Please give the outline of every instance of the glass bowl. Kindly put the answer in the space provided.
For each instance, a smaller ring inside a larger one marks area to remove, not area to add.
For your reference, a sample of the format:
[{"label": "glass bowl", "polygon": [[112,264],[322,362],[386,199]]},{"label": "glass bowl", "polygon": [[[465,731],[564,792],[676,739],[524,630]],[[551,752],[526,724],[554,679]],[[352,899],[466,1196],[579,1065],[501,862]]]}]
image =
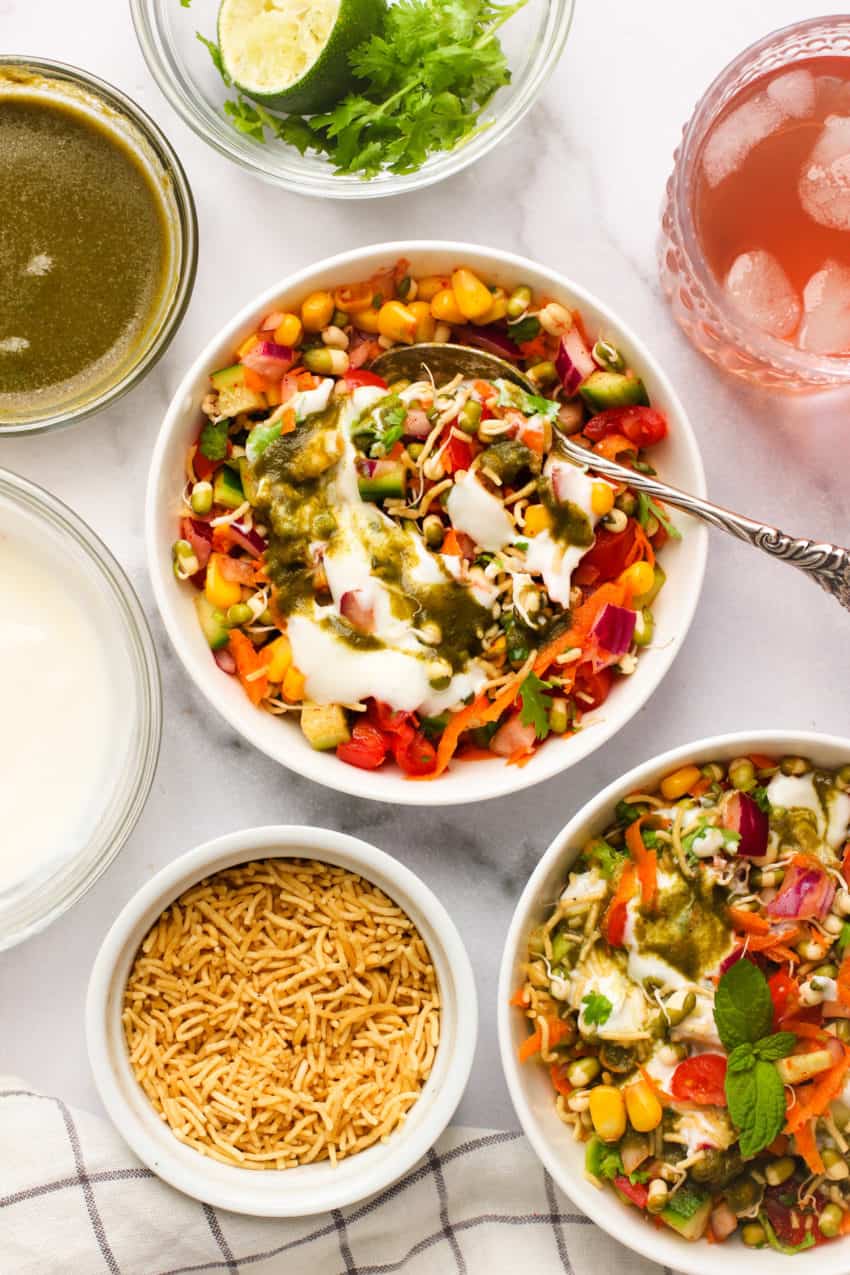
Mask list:
[{"label": "glass bowl", "polygon": [[850,15],[836,15],[809,20],[775,31],[743,51],[710,85],[684,130],[682,143],[674,155],[674,168],[666,189],[659,252],[661,280],[677,321],[696,348],[726,370],[764,387],[796,392],[850,384],[850,358],[809,353],[756,329],[729,305],[722,288],[704,258],[694,224],[693,203],[696,169],[705,135],[729,100],[759,76],[815,56],[850,57]]},{"label": "glass bowl", "polygon": [[[39,92],[68,103],[94,118],[102,128],[116,135],[135,157],[161,196],[168,242],[167,279],[156,311],[151,317],[142,340],[118,367],[109,369],[102,381],[86,385],[71,397],[0,416],[0,435],[31,433],[69,425],[110,404],[134,387],[150,370],[166,350],[183,317],[192,294],[197,266],[198,232],[195,205],[188,181],[175,151],[154,122],[127,95],[84,70],[58,62],[24,56],[1,55],[0,78],[19,70],[31,78],[24,87],[31,92],[33,79]],[[15,93],[14,81],[3,79],[3,95]]]},{"label": "glass bowl", "polygon": [[435,154],[417,171],[404,174],[383,173],[368,180],[349,175],[336,175],[330,162],[314,155],[300,156],[295,148],[277,140],[264,143],[237,131],[223,113],[223,104],[232,93],[224,85],[197,33],[215,40],[218,0],[194,0],[190,8],[181,6],[176,0],[130,0],[130,9],[143,55],[162,92],[188,125],[208,144],[253,174],[299,194],[344,199],[372,198],[417,190],[459,172],[492,149],[519,122],[537,98],[562,53],[572,19],[574,0],[530,0],[499,32],[513,76],[512,83],[498,91],[481,116],[485,128],[455,150]]},{"label": "glass bowl", "polygon": [[[112,718],[103,764],[92,777],[91,794],[74,825],[69,823],[67,848],[0,891],[0,951],[38,932],[72,906],[88,890],[117,855],[138,820],[151,787],[159,751],[162,715],[159,669],[151,636],[141,605],[120,565],[90,528],[51,494],[10,471],[0,469],[0,536],[6,528],[28,543],[73,585],[75,597],[84,603],[106,653],[102,666],[110,701],[121,706]],[[56,797],[46,790],[46,802]]]}]

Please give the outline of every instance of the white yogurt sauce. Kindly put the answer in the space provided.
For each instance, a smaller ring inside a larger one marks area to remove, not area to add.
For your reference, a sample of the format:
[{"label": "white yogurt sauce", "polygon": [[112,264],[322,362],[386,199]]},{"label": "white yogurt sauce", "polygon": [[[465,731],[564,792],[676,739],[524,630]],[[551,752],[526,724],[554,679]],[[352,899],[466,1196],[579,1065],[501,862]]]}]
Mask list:
[{"label": "white yogurt sauce", "polygon": [[[569,606],[572,574],[585,554],[589,551],[589,547],[565,545],[554,538],[547,529],[528,539],[526,558],[529,571],[541,575],[547,592],[553,601],[565,607]],[[601,480],[591,478],[579,467],[550,458],[543,471],[552,481],[558,499],[563,502],[569,501],[580,509],[588,519],[592,529],[600,519],[592,510],[592,493],[594,485]]]},{"label": "white yogurt sauce", "polygon": [[3,834],[0,838],[0,894],[49,869],[53,862],[79,850],[92,804],[102,792],[118,709],[109,672],[109,657],[85,603],[85,589],[77,593],[65,565],[33,549],[29,541],[0,530],[0,579],[3,583],[3,606],[0,612],[0,699],[4,727],[0,737],[0,808],[3,818]]},{"label": "white yogurt sauce", "polygon": [[454,529],[469,536],[479,546],[490,553],[505,547],[515,535],[514,525],[500,500],[484,488],[471,471],[467,471],[464,475],[457,477],[447,499],[447,512]]},{"label": "white yogurt sauce", "polygon": [[832,849],[838,848],[845,841],[850,821],[850,796],[837,790],[830,792],[827,798],[828,810],[825,812],[817,792],[811,772],[800,776],[787,776],[778,771],[767,786],[767,794],[771,804],[786,809],[801,808],[809,810],[815,815],[820,835]]}]

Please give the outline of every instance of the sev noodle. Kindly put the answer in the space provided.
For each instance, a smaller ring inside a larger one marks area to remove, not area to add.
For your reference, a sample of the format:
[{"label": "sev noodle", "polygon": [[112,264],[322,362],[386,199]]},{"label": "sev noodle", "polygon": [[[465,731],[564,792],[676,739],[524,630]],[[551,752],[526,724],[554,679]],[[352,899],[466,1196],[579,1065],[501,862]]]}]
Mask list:
[{"label": "sev noodle", "polygon": [[387,1138],[403,1121],[430,1074],[439,1041],[439,997],[435,971],[427,947],[409,917],[378,888],[347,870],[313,860],[271,859],[242,864],[214,874],[187,890],[155,921],[136,954],[125,991],[122,1018],[132,1071],[155,1109],[180,1141],[221,1162],[250,1169],[281,1169],[325,1159],[335,1162]]}]

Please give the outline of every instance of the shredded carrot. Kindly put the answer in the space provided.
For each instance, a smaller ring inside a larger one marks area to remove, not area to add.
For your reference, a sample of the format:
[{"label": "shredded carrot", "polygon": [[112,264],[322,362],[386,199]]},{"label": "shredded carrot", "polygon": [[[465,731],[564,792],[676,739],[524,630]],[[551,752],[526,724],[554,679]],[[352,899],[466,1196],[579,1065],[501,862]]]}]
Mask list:
[{"label": "shredded carrot", "polygon": [[760,770],[771,769],[776,766],[776,760],[769,756],[758,753],[749,754],[749,759],[756,768]]},{"label": "shredded carrot", "polygon": [[[654,567],[655,563],[655,553],[652,545],[647,537],[643,528],[636,520],[634,534],[635,544],[638,548],[639,552],[638,560],[645,560],[650,566]],[[710,786],[710,781],[706,780],[706,787]]]},{"label": "shredded carrot", "polygon": [[297,420],[295,410],[291,407],[286,407],[281,418],[281,434],[284,435],[294,431],[296,428]]},{"label": "shredded carrot", "polygon": [[265,391],[268,385],[268,381],[263,376],[247,366],[243,365],[243,372],[244,382],[247,388],[255,392],[261,392]]},{"label": "shredded carrot", "polygon": [[745,910],[729,906],[728,915],[735,929],[750,934],[761,935],[768,934],[770,930],[769,922],[762,916]]},{"label": "shredded carrot", "polygon": [[534,754],[534,747],[529,748],[524,746],[515,750],[507,759],[507,764],[516,766],[521,769],[530,761]]},{"label": "shredded carrot", "polygon": [[545,359],[548,355],[548,347],[544,335],[542,333],[528,341],[520,343],[519,347],[524,360],[532,360],[537,361]]},{"label": "shredded carrot", "polygon": [[514,1007],[527,1008],[526,991],[524,987],[517,988],[517,990],[509,1000],[509,1004]]},{"label": "shredded carrot", "polygon": [[621,454],[627,451],[633,454],[636,452],[635,444],[623,435],[611,434],[597,442],[594,446],[593,450],[607,459],[617,460]]},{"label": "shredded carrot", "polygon": [[572,1092],[572,1088],[564,1073],[563,1065],[559,1063],[553,1063],[550,1067],[550,1077],[554,1088],[562,1095],[567,1096]]},{"label": "shredded carrot", "polygon": [[785,1128],[785,1132],[797,1134],[799,1129],[811,1118],[816,1118],[825,1112],[831,1102],[843,1089],[847,1073],[850,1068],[850,1051],[845,1046],[842,1058],[810,1084],[797,1089],[797,1103],[789,1113]]},{"label": "shredded carrot", "polygon": [[802,1038],[811,1039],[821,1042],[831,1038],[828,1034],[820,1025],[802,1020],[790,1019],[782,1021],[782,1030],[790,1031]]},{"label": "shredded carrot", "polygon": [[[539,1026],[522,1044],[518,1052],[519,1062],[525,1062],[541,1050],[543,1043],[543,1036],[542,1031]],[[549,1047],[555,1047],[568,1033],[568,1027],[558,1018],[550,1016],[547,1020],[549,1039]]]},{"label": "shredded carrot", "polygon": [[451,556],[460,556],[461,551],[456,531],[452,527],[446,534],[443,541],[440,552],[444,555]]},{"label": "shredded carrot", "polygon": [[645,819],[641,818],[629,825],[626,831],[626,844],[636,869],[641,888],[642,904],[647,908],[652,909],[655,903],[657,891],[657,856],[655,851],[647,849],[642,839],[641,826]]},{"label": "shredded carrot", "polygon": [[611,582],[601,586],[573,613],[570,628],[556,637],[543,648],[535,660],[534,671],[538,675],[546,671],[555,658],[564,651],[576,646],[583,647],[598,617],[606,604],[629,606],[631,598],[631,592],[628,587],[618,582]]},{"label": "shredded carrot", "polygon": [[800,962],[800,955],[793,950],[781,944],[777,944],[764,954],[775,963],[780,964],[788,963],[792,965]]},{"label": "shredded carrot", "polygon": [[258,653],[249,639],[239,629],[232,629],[229,638],[229,649],[235,661],[239,679],[252,704],[259,705],[268,691],[268,679],[265,675],[254,678],[250,676],[265,667],[265,662]]},{"label": "shredded carrot", "polygon": [[811,1172],[815,1174],[820,1174],[824,1172],[824,1165],[816,1144],[814,1124],[814,1119],[809,1119],[795,1133],[796,1144],[798,1153],[802,1156]]},{"label": "shredded carrot", "polygon": [[754,952],[760,952],[770,957],[771,951],[781,947],[788,951],[788,945],[796,940],[799,936],[801,929],[797,926],[793,926],[789,929],[785,929],[781,933],[757,934],[749,936],[747,943],[748,950]]}]

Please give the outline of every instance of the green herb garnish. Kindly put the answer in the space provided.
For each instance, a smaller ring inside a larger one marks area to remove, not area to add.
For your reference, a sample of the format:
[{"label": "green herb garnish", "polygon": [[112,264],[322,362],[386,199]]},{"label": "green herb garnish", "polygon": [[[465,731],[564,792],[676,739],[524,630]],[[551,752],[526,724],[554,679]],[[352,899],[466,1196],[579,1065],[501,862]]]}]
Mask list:
[{"label": "green herb garnish", "polygon": [[602,876],[610,880],[617,869],[624,860],[626,856],[619,852],[606,841],[602,839],[595,839],[582,851],[582,857],[590,864],[596,867]]},{"label": "green herb garnish", "polygon": [[609,1146],[595,1135],[587,1144],[585,1166],[588,1173],[595,1177],[603,1179],[611,1179],[623,1175],[624,1169],[620,1152],[616,1146]]},{"label": "green herb garnish", "polygon": [[591,991],[582,998],[583,1015],[586,1025],[604,1025],[610,1016],[613,1006],[610,1000],[603,994]]},{"label": "green herb garnish", "polygon": [[718,1033],[728,1055],[725,1089],[730,1117],[738,1130],[741,1154],[745,1159],[752,1158],[772,1142],[782,1129],[786,1111],[784,1086],[774,1065],[775,1061],[788,1055],[796,1043],[796,1037],[790,1032],[772,1033],[773,1005],[767,981],[759,969],[746,959],[741,959],[729,968],[720,979],[715,997],[714,1016]]},{"label": "green herb garnish", "polygon": [[508,322],[508,334],[512,340],[520,344],[530,341],[537,337],[541,329],[539,320],[535,316],[527,315],[514,322]]},{"label": "green herb garnish", "polygon": [[208,421],[203,428],[200,436],[199,449],[202,455],[210,461],[218,461],[224,459],[227,453],[227,446],[229,419],[223,417],[220,421]]},{"label": "green herb garnish", "polygon": [[538,740],[544,740],[550,732],[548,708],[544,691],[550,689],[551,683],[543,681],[531,671],[524,679],[519,689],[519,696],[521,703],[520,719],[522,724],[533,726]]},{"label": "green herb garnish", "polygon": [[762,813],[770,814],[770,801],[766,789],[762,786],[756,786],[749,790],[748,795],[753,799]]},{"label": "green herb garnish", "polygon": [[672,523],[664,512],[657,504],[643,492],[638,492],[638,504],[637,521],[645,528],[650,517],[653,516],[671,539],[681,540],[681,533]]},{"label": "green herb garnish", "polygon": [[[224,64],[220,48],[217,42],[207,38],[199,32],[196,32],[196,37],[198,41],[204,45],[207,49],[214,65],[226,86],[230,86],[232,82]],[[190,0],[180,0],[184,7],[189,7]]]}]

